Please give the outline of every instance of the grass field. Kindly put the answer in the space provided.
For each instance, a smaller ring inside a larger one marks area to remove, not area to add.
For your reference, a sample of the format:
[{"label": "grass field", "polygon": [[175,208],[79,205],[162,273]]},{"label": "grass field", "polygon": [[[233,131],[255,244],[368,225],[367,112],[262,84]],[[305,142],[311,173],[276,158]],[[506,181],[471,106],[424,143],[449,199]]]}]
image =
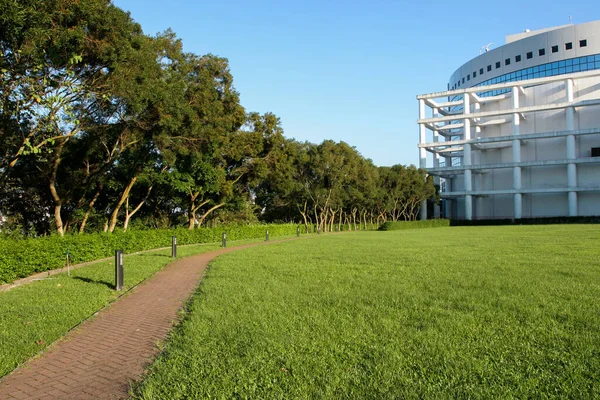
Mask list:
[{"label": "grass field", "polygon": [[[50,344],[122,294],[114,291],[114,260],[94,264],[72,271],[70,279],[66,273],[57,275],[16,288],[6,292],[0,292],[0,377],[10,372],[18,365],[44,349]],[[125,256],[124,290],[128,290],[153,274],[172,261],[170,249]],[[179,258],[218,249],[221,245],[216,243],[191,246],[178,246],[178,254]],[[228,242],[230,246],[260,241],[265,239],[257,239],[232,242]]]},{"label": "grass field", "polygon": [[317,239],[277,244],[231,253],[216,259],[189,306],[182,324],[177,327],[161,356],[155,361],[146,379],[135,389],[136,397],[147,399],[220,398],[359,398],[600,398],[600,225],[552,225],[548,226],[465,227],[386,232],[363,232],[322,236]]}]

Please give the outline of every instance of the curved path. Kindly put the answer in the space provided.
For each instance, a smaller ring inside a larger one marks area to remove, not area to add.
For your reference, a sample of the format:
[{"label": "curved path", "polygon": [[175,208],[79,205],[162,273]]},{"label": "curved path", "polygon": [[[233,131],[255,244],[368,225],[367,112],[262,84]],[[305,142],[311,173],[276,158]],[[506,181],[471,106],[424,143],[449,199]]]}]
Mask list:
[{"label": "curved path", "polygon": [[123,297],[98,313],[52,345],[39,357],[31,360],[0,380],[0,399],[115,399],[128,398],[129,382],[139,379],[159,350],[156,344],[165,339],[177,318],[177,313],[193,293],[204,273],[209,262],[217,256],[228,252],[267,243],[263,242],[222,249],[177,260],[164,268]]}]

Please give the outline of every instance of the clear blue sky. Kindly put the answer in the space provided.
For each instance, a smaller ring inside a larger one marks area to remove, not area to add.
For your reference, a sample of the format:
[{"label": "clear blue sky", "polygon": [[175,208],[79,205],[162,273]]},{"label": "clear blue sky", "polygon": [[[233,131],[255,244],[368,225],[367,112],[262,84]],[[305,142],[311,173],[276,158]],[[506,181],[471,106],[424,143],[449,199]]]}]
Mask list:
[{"label": "clear blue sky", "polygon": [[129,12],[148,34],[156,34],[170,28],[182,39],[185,51],[201,55],[209,53],[228,58],[235,86],[247,111],[272,112],[281,118],[286,137],[319,143],[326,139],[344,140],[377,165],[417,164],[418,112],[417,94],[446,90],[447,79],[463,63],[478,55],[481,47],[491,42],[497,47],[504,43],[505,35],[526,30],[568,24],[570,15],[576,24],[600,19],[600,7],[597,0],[549,1],[467,1],[317,0],[113,0],[114,4]]}]

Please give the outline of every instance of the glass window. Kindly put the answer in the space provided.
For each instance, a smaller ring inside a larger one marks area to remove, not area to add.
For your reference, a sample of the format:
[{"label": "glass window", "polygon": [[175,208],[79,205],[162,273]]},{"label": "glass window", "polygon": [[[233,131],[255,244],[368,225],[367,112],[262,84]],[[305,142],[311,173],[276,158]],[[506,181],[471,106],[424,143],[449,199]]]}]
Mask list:
[{"label": "glass window", "polygon": [[470,80],[471,75],[469,73],[467,76],[467,81],[471,81]]},{"label": "glass window", "polygon": [[552,54],[553,53],[557,53],[558,51],[558,45],[555,45],[551,47]]},{"label": "glass window", "polygon": [[528,58],[526,59],[531,59],[533,56],[533,52],[527,52],[526,57]]},{"label": "glass window", "polygon": [[505,65],[510,65],[510,58],[506,58],[508,59],[505,59]]},{"label": "glass window", "polygon": [[517,55],[516,57],[515,55],[515,62],[520,62],[521,60],[521,55]]},{"label": "glass window", "polygon": [[539,49],[538,52],[539,56],[544,56],[545,54],[545,49]]},{"label": "glass window", "polygon": [[584,40],[580,40],[579,43],[580,47],[586,47],[587,45],[587,41],[585,38]]},{"label": "glass window", "polygon": [[482,68],[480,68],[479,73],[481,75],[485,74],[484,73],[484,69]]},{"label": "glass window", "polygon": [[567,50],[571,50],[572,48],[572,42],[569,42],[565,44],[565,49]]},{"label": "glass window", "polygon": [[465,79],[463,76],[462,81],[463,85],[465,83]]},{"label": "glass window", "polygon": [[477,75],[477,72],[475,71],[473,71],[473,77],[474,79]]},{"label": "glass window", "polygon": [[490,65],[487,66],[487,70],[489,73],[492,69],[492,66]]},{"label": "glass window", "polygon": [[496,62],[495,66],[497,70],[499,67],[500,69],[501,63],[500,62]]}]

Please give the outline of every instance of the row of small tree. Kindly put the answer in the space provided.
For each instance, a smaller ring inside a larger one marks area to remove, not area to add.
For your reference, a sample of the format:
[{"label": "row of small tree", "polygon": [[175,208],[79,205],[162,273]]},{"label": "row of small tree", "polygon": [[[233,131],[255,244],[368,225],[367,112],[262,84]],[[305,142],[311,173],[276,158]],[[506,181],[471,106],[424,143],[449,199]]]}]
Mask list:
[{"label": "row of small tree", "polygon": [[152,228],[184,224],[191,229],[206,222],[257,221],[301,221],[318,225],[323,230],[332,229],[334,224],[415,218],[421,201],[435,196],[435,188],[424,172],[413,167],[376,167],[347,144],[326,141],[317,146],[284,138],[280,120],[271,113],[247,112],[241,105],[226,58],[209,55],[200,56],[182,51],[181,41],[170,31],[152,37],[144,34],[140,26],[108,0],[5,0],[0,3],[0,102],[0,215],[4,224],[37,234],[74,231],[128,229],[131,223]]}]

